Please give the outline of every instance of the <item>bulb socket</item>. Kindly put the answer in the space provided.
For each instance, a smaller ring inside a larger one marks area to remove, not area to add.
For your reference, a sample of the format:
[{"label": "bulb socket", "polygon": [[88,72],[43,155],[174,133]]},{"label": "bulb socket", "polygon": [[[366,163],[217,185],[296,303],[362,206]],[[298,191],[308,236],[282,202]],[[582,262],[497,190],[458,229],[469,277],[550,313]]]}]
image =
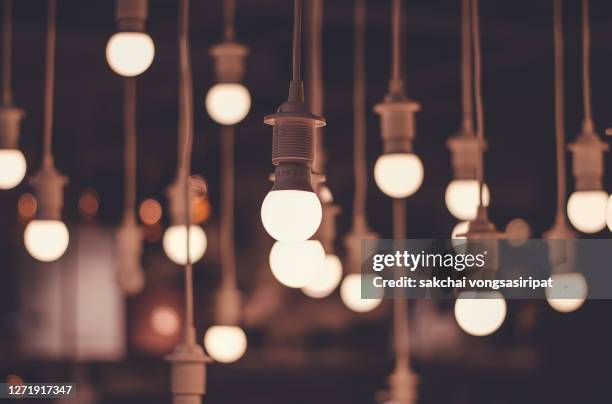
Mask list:
[{"label": "bulb socket", "polygon": [[390,397],[392,403],[405,404],[416,404],[418,400],[418,391],[419,379],[417,375],[404,368],[397,368],[389,377]]},{"label": "bulb socket", "polygon": [[206,356],[202,347],[194,343],[184,343],[176,347],[173,353],[166,358],[171,362],[171,388],[174,404],[193,403],[201,403],[201,396],[205,394],[206,390],[205,379],[206,381],[206,369],[205,364],[211,360]]},{"label": "bulb socket", "polygon": [[451,164],[453,171],[455,180],[472,180],[477,178],[477,167],[479,159],[479,150],[477,138],[472,134],[461,133],[450,138],[447,142],[447,146],[451,154]]},{"label": "bulb socket", "polygon": [[58,170],[50,162],[46,162],[38,173],[30,179],[30,184],[33,186],[35,195],[38,202],[38,209],[37,218],[43,220],[61,220],[61,216],[64,200],[64,187],[68,182],[68,178],[60,174]]},{"label": "bulb socket", "polygon": [[20,123],[25,115],[24,111],[19,108],[11,106],[0,106],[0,149],[17,149],[20,133]]},{"label": "bulb socket", "polygon": [[210,49],[209,54],[214,58],[216,78],[218,83],[241,83],[245,69],[244,59],[249,54],[249,48],[236,42],[224,42],[214,46]]},{"label": "bulb socket", "polygon": [[573,166],[573,173],[575,180],[575,187],[576,191],[591,191],[603,189],[602,181],[604,168],[604,160],[603,153],[608,151],[608,145],[600,140],[597,134],[590,132],[586,132],[578,136],[575,142],[569,145],[568,148],[572,154]]},{"label": "bulb socket", "polygon": [[304,164],[298,163],[285,163],[283,162],[276,166],[274,174],[274,184],[271,191],[288,190],[296,190],[314,192],[312,184],[311,171],[310,167]]},{"label": "bulb socket", "polygon": [[415,134],[415,113],[420,110],[420,105],[416,102],[406,99],[396,99],[388,96],[384,101],[375,105],[374,110],[380,117],[381,136],[383,141],[384,154],[407,153],[412,153],[413,148],[412,144]]},{"label": "bulb socket", "polygon": [[216,311],[215,315],[216,325],[234,326],[238,326],[240,322],[242,309],[241,311],[242,300],[240,292],[235,286],[222,286],[220,290],[216,293],[215,298]]},{"label": "bulb socket", "polygon": [[148,16],[148,0],[116,0],[116,18],[119,32],[145,32],[145,22]]}]

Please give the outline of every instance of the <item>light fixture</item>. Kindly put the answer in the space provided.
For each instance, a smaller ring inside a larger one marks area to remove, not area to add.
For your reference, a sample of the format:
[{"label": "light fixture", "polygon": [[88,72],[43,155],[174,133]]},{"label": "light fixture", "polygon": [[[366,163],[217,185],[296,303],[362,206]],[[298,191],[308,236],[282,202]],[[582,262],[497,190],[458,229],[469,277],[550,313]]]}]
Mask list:
[{"label": "light fixture", "polygon": [[214,325],[207,329],[204,338],[204,346],[207,352],[215,361],[223,363],[229,363],[237,361],[245,354],[247,347],[247,338],[245,333],[239,325],[241,316],[241,299],[240,294],[231,280],[224,275],[221,288],[216,296],[216,312]]},{"label": "light fixture", "polygon": [[[168,258],[173,262],[180,265],[185,265],[187,261],[187,254],[185,246],[187,239],[187,226],[174,224],[167,228],[163,236],[162,242],[164,251]],[[207,245],[207,238],[203,228],[197,225],[191,224],[189,228],[190,251],[189,256],[192,263],[198,262],[202,258],[206,251]]]},{"label": "light fixture", "polygon": [[112,35],[107,44],[106,49],[106,58],[109,65],[114,72],[123,76],[130,77],[139,75],[148,69],[153,60],[155,52],[154,44],[151,38],[145,31],[145,24],[148,14],[148,0],[116,0],[116,16],[118,32]]},{"label": "light fixture", "polygon": [[312,298],[323,298],[330,295],[338,286],[342,278],[342,264],[339,258],[334,254],[325,254],[324,263],[318,269],[309,282],[304,286],[302,288],[303,293]]},{"label": "light fixture", "polygon": [[505,301],[502,294],[496,291],[479,291],[477,292],[463,292],[459,294],[454,307],[454,312],[455,318],[460,328],[470,335],[477,336],[485,336],[493,333],[503,324],[506,314],[507,309]]},{"label": "light fixture", "polygon": [[[471,220],[475,218],[477,212],[478,202],[478,191],[480,188],[477,180],[473,179],[457,179],[457,175],[454,180],[450,182],[446,189],[445,196],[446,205],[452,215],[459,220]],[[484,183],[482,191],[482,197],[484,206],[488,206],[490,201],[490,195],[488,187]]]},{"label": "light fixture", "polygon": [[36,259],[45,262],[50,262],[59,259],[67,249],[69,241],[69,231],[61,219],[61,213],[63,205],[63,189],[67,182],[67,178],[59,173],[55,167],[52,152],[53,89],[54,85],[55,46],[56,36],[56,0],[48,0],[48,17],[47,30],[44,107],[44,138],[42,166],[38,172],[31,180],[38,203],[37,217],[26,226],[24,234],[24,243],[29,254]]},{"label": "light fixture", "polygon": [[282,284],[290,288],[301,288],[307,285],[314,279],[325,264],[325,252],[321,243],[317,240],[307,240],[299,242],[275,242],[270,252],[269,259],[269,263],[273,276]]},{"label": "light fixture", "polygon": [[313,161],[313,138],[316,128],[326,125],[324,119],[311,113],[304,102],[303,89],[300,73],[300,56],[302,0],[294,0],[293,64],[293,77],[290,84],[288,100],[279,107],[276,114],[265,117],[264,122],[273,126],[272,162],[276,166],[274,176],[274,185],[263,202],[261,210],[261,218],[265,229],[274,239],[284,242],[295,242],[307,240],[315,233],[321,223],[322,209],[319,199],[312,188],[311,179],[311,169]]},{"label": "light fixture", "polygon": [[14,188],[22,181],[26,173],[26,160],[22,152],[19,150],[18,145],[20,134],[20,123],[24,116],[24,111],[13,104],[11,82],[12,38],[12,0],[4,0],[3,6],[2,59],[2,102],[0,105],[0,189],[5,190]]},{"label": "light fixture", "polygon": [[350,310],[359,313],[364,313],[372,311],[380,305],[382,301],[382,297],[376,297],[362,298],[362,283],[369,282],[370,284],[372,280],[368,275],[364,275],[359,273],[351,273],[346,275],[340,287],[340,295],[343,302]]}]

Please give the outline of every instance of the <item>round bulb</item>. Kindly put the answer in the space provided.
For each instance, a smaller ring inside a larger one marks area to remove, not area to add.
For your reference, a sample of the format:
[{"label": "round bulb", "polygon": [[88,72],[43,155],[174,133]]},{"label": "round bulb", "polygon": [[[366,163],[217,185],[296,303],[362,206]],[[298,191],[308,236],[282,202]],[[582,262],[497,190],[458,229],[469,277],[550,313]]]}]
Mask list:
[{"label": "round bulb", "polygon": [[107,62],[114,72],[122,76],[130,77],[139,75],[148,69],[152,62],[154,57],[155,51],[154,43],[148,34],[140,32],[119,32],[112,35],[107,44],[106,51]]},{"label": "round bulb", "polygon": [[[471,220],[475,219],[479,202],[478,192],[480,187],[477,180],[454,180],[449,183],[445,193],[445,200],[447,208],[453,216],[459,220]],[[490,194],[487,185],[483,184],[482,196],[484,206],[488,206],[490,201]]]},{"label": "round bulb", "polygon": [[374,176],[376,183],[382,192],[393,198],[405,198],[415,193],[422,184],[424,173],[423,165],[419,157],[412,153],[396,153],[394,154],[385,154],[379,157],[374,168]]},{"label": "round bulb", "polygon": [[308,296],[314,298],[324,298],[332,293],[340,283],[342,276],[342,265],[340,259],[335,255],[329,254],[325,256],[324,265],[317,271],[313,277],[301,290]]},{"label": "round bulb", "polygon": [[[545,290],[546,299],[550,306],[557,311],[563,313],[573,312],[582,306],[586,299],[588,291],[588,287],[585,277],[580,273],[572,272],[570,273],[554,274],[550,276],[553,280],[553,287]],[[554,293],[554,289],[558,289],[564,298],[559,298],[558,294]]]},{"label": "round bulb", "polygon": [[0,152],[0,189],[5,190],[11,189],[17,186],[23,179],[26,173],[26,161],[22,151],[15,149],[2,149]]},{"label": "round bulb", "polygon": [[567,206],[567,212],[569,220],[574,227],[581,232],[586,233],[596,233],[603,229],[606,225],[606,209],[609,195],[603,191],[575,191],[569,198]]},{"label": "round bulb", "polygon": [[[186,241],[187,239],[187,227],[183,225],[173,225],[166,230],[163,237],[163,249],[170,260],[179,265],[186,265],[187,261]],[[199,226],[195,225],[190,225],[190,262],[194,263],[200,260],[203,256],[207,247],[207,238],[203,229]]]},{"label": "round bulb", "polygon": [[308,284],[324,266],[325,262],[325,252],[320,242],[316,240],[307,240],[300,242],[293,243],[281,242],[276,242],[270,251],[269,262],[271,270],[275,278],[282,284],[291,288],[301,288]]},{"label": "round bulb", "polygon": [[207,352],[215,361],[225,363],[235,362],[243,356],[247,348],[247,339],[245,333],[240,327],[234,326],[211,326],[206,332],[204,338],[204,345]]},{"label": "round bulb", "polygon": [[[381,304],[383,298],[377,298],[365,299],[361,297],[361,289],[362,275],[358,273],[353,273],[346,276],[343,281],[340,288],[340,295],[343,302],[349,309],[355,312],[362,313],[368,312],[373,310]],[[380,291],[380,289],[376,289],[375,290]]]},{"label": "round bulb", "polygon": [[461,292],[456,300],[454,308],[455,319],[462,330],[471,335],[478,336],[485,336],[493,333],[501,326],[504,321],[506,314],[506,302],[501,293],[494,291],[488,291],[484,292]]},{"label": "round bulb", "polygon": [[610,231],[612,231],[612,194],[608,199],[606,211],[606,216],[607,214],[606,220],[607,226]]},{"label": "round bulb", "polygon": [[177,333],[180,328],[180,319],[178,314],[172,307],[166,306],[158,306],[151,312],[150,321],[151,326],[155,332],[164,337],[169,337]]},{"label": "round bulb", "polygon": [[250,110],[251,103],[251,99],[249,91],[244,85],[236,83],[219,83],[210,88],[206,96],[205,104],[208,113],[215,122],[224,125],[233,125],[238,123],[244,119]]},{"label": "round bulb", "polygon": [[311,237],[317,230],[321,222],[322,216],[322,209],[320,201],[316,194],[313,192],[294,190],[278,190],[269,192],[263,202],[261,210],[261,218],[265,229],[275,240],[286,242],[295,242],[304,241]]},{"label": "round bulb", "polygon": [[34,258],[40,261],[47,262],[55,261],[63,255],[67,248],[69,241],[69,233],[65,224],[59,220],[33,220],[25,227],[24,240],[25,246],[29,254]]}]

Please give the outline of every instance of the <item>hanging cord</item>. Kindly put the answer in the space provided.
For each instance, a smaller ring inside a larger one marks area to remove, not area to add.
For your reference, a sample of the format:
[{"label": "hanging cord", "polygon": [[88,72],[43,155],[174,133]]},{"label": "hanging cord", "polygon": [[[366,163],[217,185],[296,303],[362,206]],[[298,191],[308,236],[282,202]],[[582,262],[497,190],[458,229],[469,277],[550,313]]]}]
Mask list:
[{"label": "hanging cord", "polygon": [[556,140],[557,180],[557,206],[556,219],[557,223],[565,222],[565,216],[566,175],[565,148],[564,106],[564,92],[563,85],[564,71],[563,60],[564,56],[563,41],[562,14],[562,4],[561,0],[554,0],[554,47],[555,77],[555,118]]},{"label": "hanging cord", "polygon": [[54,86],[55,58],[56,36],[56,0],[48,0],[48,17],[47,30],[46,53],[45,82],[44,105],[44,123],[43,165],[53,165],[52,144],[53,108]]},{"label": "hanging cord", "polygon": [[302,9],[302,0],[294,0],[294,14],[293,37],[293,46],[292,63],[293,75],[292,79],[296,86],[300,86],[301,78],[301,31]]},{"label": "hanging cord", "polygon": [[[393,315],[394,341],[396,357],[396,369],[410,369],[410,358],[408,344],[409,333],[408,326],[408,316],[406,304],[406,299],[400,288],[395,288],[394,292],[393,307]],[[399,241],[406,238],[406,212],[405,199],[393,199],[393,237],[397,244],[394,248],[400,249]],[[400,275],[400,271],[395,271],[398,279]]]},{"label": "hanging cord", "polygon": [[479,207],[484,207],[483,195],[484,179],[484,115],[482,95],[482,78],[480,34],[478,0],[472,0],[472,33],[474,56],[474,88],[476,111],[477,129],[476,129],[479,153],[478,154],[477,177],[479,188]]},{"label": "hanging cord", "polygon": [[583,86],[583,98],[584,108],[583,131],[585,133],[594,133],[594,126],[591,103],[591,91],[590,68],[590,50],[591,50],[589,7],[589,0],[582,0],[582,64]]},{"label": "hanging cord", "polygon": [[222,175],[221,202],[222,207],[221,214],[221,233],[222,287],[229,287],[234,288],[237,282],[236,277],[235,247],[234,234],[234,158],[235,130],[234,126],[222,125],[221,130],[222,161],[221,170]]},{"label": "hanging cord", "polygon": [[235,0],[224,0],[224,40],[227,42],[231,42],[235,40],[235,17],[236,5]]},{"label": "hanging cord", "polygon": [[4,0],[3,7],[3,25],[2,40],[3,44],[2,57],[2,97],[3,105],[8,106],[12,105],[12,89],[11,85],[12,63],[12,0]]},{"label": "hanging cord", "polygon": [[391,16],[392,20],[391,40],[392,46],[391,78],[389,88],[390,93],[396,95],[403,95],[403,82],[401,76],[401,19],[402,15],[401,0],[392,0],[392,12]]},{"label": "hanging cord", "polygon": [[[310,65],[308,71],[309,77],[308,77],[310,104],[311,111],[316,115],[321,116],[323,113],[323,93],[322,70],[322,53],[321,49],[322,31],[323,5],[323,0],[311,0],[309,3],[309,40],[308,44],[309,58]],[[314,135],[314,151],[313,172],[320,174],[324,174],[325,168],[325,152],[323,142],[323,128],[316,128]]]},{"label": "hanging cord", "polygon": [[470,25],[471,21],[470,12],[470,0],[462,0],[462,35],[461,39],[462,49],[462,54],[461,58],[462,62],[461,72],[462,78],[461,82],[462,96],[462,130],[463,134],[474,135],[473,120],[473,112],[472,71],[472,47],[470,37]]},{"label": "hanging cord", "polygon": [[136,79],[132,77],[124,79],[124,161],[125,178],[124,183],[124,211],[123,220],[125,224],[136,224],[135,212],[136,208],[136,181],[137,163],[136,140],[136,123],[135,119],[136,113]]}]

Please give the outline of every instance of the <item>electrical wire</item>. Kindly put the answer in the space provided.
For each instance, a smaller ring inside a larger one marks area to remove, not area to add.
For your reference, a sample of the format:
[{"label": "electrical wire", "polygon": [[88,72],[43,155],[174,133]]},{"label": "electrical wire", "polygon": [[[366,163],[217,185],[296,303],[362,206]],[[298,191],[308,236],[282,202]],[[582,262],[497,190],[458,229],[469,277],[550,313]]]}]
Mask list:
[{"label": "electrical wire", "polygon": [[555,117],[556,151],[557,185],[557,205],[556,220],[565,222],[566,174],[565,147],[564,108],[564,90],[563,86],[564,70],[563,62],[564,58],[563,31],[562,18],[562,0],[554,0],[553,4],[554,20],[554,53],[555,87]]},{"label": "electrical wire", "polygon": [[474,135],[473,120],[473,114],[472,69],[472,49],[470,37],[471,22],[470,9],[470,0],[462,0],[462,28],[461,37],[462,53],[461,60],[462,64],[461,68],[462,110],[462,130],[463,134]]},{"label": "electrical wire", "polygon": [[594,133],[594,125],[592,113],[591,98],[590,60],[590,52],[591,44],[590,33],[589,0],[582,0],[582,65],[583,87],[583,100],[584,108],[583,131],[585,133]]},{"label": "electrical wire", "polygon": [[392,0],[392,11],[391,15],[392,21],[391,39],[392,47],[392,54],[390,90],[391,93],[397,93],[401,92],[403,86],[401,76],[401,19],[402,13],[401,4],[401,0]]},{"label": "electrical wire", "polygon": [[293,34],[293,45],[292,64],[293,74],[292,81],[296,84],[294,85],[300,86],[301,78],[301,31],[302,9],[302,0],[294,0],[294,11]]},{"label": "electrical wire", "polygon": [[[309,58],[308,81],[309,87],[310,109],[316,115],[323,116],[323,90],[322,67],[322,30],[323,8],[323,0],[310,0],[309,17],[309,39],[308,44]],[[316,128],[314,135],[314,151],[313,172],[320,174],[324,174],[325,168],[325,152],[323,142],[323,128]]]},{"label": "electrical wire", "polygon": [[[394,341],[396,360],[396,369],[410,369],[409,343],[408,339],[409,337],[407,305],[406,299],[401,288],[394,288],[393,311],[393,319]],[[406,212],[405,199],[393,199],[393,239],[399,244],[402,240],[406,238]],[[396,277],[401,277],[401,271],[395,271]],[[396,250],[401,250],[401,245],[395,245]]]},{"label": "electrical wire", "polygon": [[227,42],[231,42],[235,40],[235,19],[236,5],[235,0],[224,0],[224,40]]},{"label": "electrical wire", "polygon": [[43,152],[43,165],[53,165],[52,143],[53,109],[54,87],[55,61],[56,35],[56,0],[48,0],[48,17],[47,28],[46,51],[45,80],[44,103],[44,114],[43,131],[44,135]]},{"label": "electrical wire", "polygon": [[124,191],[124,214],[123,218],[125,224],[136,224],[135,212],[136,208],[136,182],[137,162],[136,139],[136,78],[130,77],[124,79],[124,168],[125,172]]},{"label": "electrical wire", "polygon": [[4,0],[3,7],[3,25],[2,40],[3,44],[2,55],[2,97],[3,105],[7,106],[12,105],[12,88],[11,84],[12,64],[12,0]]},{"label": "electrical wire", "polygon": [[234,229],[234,185],[235,171],[234,166],[235,130],[234,126],[222,125],[221,130],[221,161],[222,159],[221,168],[222,177],[221,186],[221,241],[220,245],[221,251],[222,283],[222,287],[227,287],[234,288],[236,285],[236,269],[235,252]]},{"label": "electrical wire", "polygon": [[479,208],[484,206],[483,196],[484,180],[484,112],[482,96],[482,78],[481,55],[481,47],[479,19],[478,0],[472,0],[472,34],[474,57],[474,90],[476,110],[476,117],[477,127],[476,131],[478,143],[478,154],[477,177],[479,188]]}]

